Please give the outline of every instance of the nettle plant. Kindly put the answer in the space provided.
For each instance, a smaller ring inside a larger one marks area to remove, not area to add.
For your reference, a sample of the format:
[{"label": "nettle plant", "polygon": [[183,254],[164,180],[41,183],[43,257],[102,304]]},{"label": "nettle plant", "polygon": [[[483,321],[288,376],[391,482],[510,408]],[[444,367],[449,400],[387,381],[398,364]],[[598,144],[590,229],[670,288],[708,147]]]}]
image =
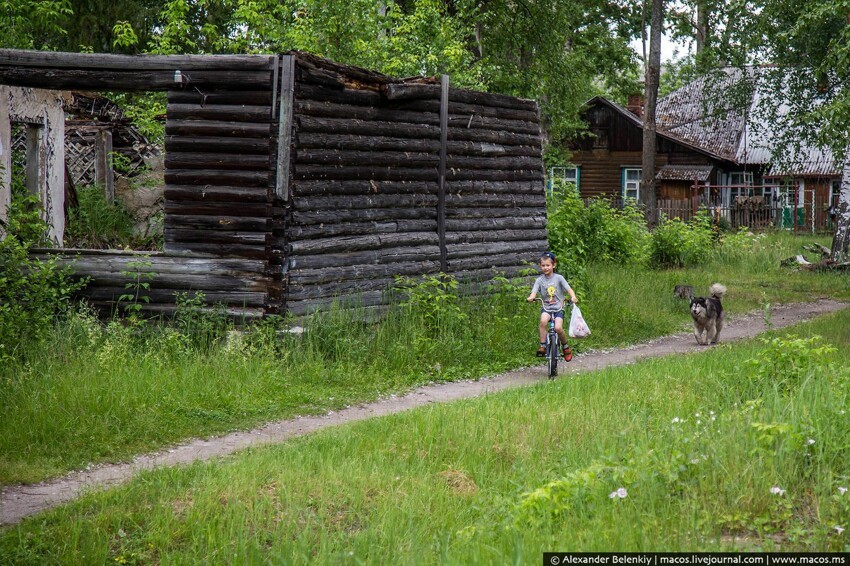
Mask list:
[{"label": "nettle plant", "polygon": [[752,371],[748,374],[753,385],[762,386],[774,384],[780,391],[787,393],[797,388],[805,378],[822,365],[824,357],[836,351],[835,347],[829,344],[824,344],[821,336],[813,336],[809,338],[801,338],[795,335],[762,339],[766,347],[760,351],[756,358],[746,361]]},{"label": "nettle plant", "polygon": [[689,223],[677,218],[671,219],[664,216],[658,226],[653,230],[650,254],[650,262],[652,266],[661,268],[680,267],[687,267],[697,265],[706,259],[712,251],[715,238],[710,219],[705,211],[700,211]]},{"label": "nettle plant", "polygon": [[402,304],[403,308],[409,309],[413,313],[421,316],[426,326],[430,331],[437,332],[442,328],[443,323],[456,322],[465,322],[468,317],[462,310],[459,303],[457,280],[450,275],[439,273],[440,274],[425,277],[419,280],[411,278],[397,276],[395,280],[395,289],[403,293],[406,297]]}]

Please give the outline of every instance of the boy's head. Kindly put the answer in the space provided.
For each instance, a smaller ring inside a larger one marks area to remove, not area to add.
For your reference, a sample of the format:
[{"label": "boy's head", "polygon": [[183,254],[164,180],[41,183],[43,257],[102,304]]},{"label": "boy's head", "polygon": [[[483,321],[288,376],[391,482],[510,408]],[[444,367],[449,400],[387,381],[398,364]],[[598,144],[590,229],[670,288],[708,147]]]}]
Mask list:
[{"label": "boy's head", "polygon": [[557,260],[555,254],[547,251],[542,254],[540,258],[540,268],[543,273],[547,276],[551,275],[555,268],[557,263]]}]

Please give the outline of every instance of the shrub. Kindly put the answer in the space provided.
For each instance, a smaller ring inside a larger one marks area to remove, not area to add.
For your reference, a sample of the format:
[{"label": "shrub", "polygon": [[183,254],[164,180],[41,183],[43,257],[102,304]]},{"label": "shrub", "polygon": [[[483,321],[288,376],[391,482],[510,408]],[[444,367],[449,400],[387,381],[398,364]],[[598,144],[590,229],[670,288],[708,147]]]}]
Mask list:
[{"label": "shrub", "polygon": [[714,238],[710,219],[706,213],[701,211],[688,224],[677,218],[671,219],[663,216],[660,223],[652,233],[650,260],[653,267],[685,267],[697,265],[705,260],[711,252]]},{"label": "shrub", "polygon": [[68,247],[89,248],[94,249],[132,247],[133,235],[133,220],[129,213],[118,203],[111,203],[107,201],[102,188],[94,185],[80,188],[78,192],[79,203],[77,207],[70,210],[66,229],[65,242]]},{"label": "shrub", "polygon": [[47,226],[40,217],[38,197],[13,198],[5,228],[5,238],[0,241],[0,361],[18,356],[25,344],[43,339],[48,333],[52,325],[54,316],[66,310],[70,303],[71,294],[83,286],[85,282],[73,282],[70,267],[60,267],[58,258],[41,261],[31,258],[27,252],[33,245],[46,245]]}]

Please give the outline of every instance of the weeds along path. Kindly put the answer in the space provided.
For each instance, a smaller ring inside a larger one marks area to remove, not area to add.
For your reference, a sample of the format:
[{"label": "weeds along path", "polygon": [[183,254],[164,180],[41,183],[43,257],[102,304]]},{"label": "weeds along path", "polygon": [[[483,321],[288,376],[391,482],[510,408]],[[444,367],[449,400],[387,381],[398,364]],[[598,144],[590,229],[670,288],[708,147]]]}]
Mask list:
[{"label": "weeds along path", "polygon": [[[180,465],[227,455],[248,447],[280,442],[335,425],[396,413],[431,403],[474,397],[510,388],[546,381],[546,367],[539,365],[473,381],[452,382],[423,386],[401,396],[395,396],[320,416],[302,417],[268,424],[257,429],[204,440],[193,440],[162,452],[142,455],[125,464],[99,466],[35,485],[9,486],[0,491],[0,525],[16,524],[26,517],[70,501],[86,490],[98,489],[126,482],[139,471],[158,467]],[[598,351],[576,356],[570,364],[561,364],[561,374],[567,375],[635,362],[644,359],[680,353],[700,352],[704,348],[696,345],[691,333],[666,336],[648,343],[614,350]],[[785,327],[828,313],[847,308],[850,304],[831,300],[821,300],[813,303],[799,303],[776,306],[771,310],[770,321],[774,328]],[[768,329],[761,311],[728,319],[721,336],[722,343],[752,337]]]}]

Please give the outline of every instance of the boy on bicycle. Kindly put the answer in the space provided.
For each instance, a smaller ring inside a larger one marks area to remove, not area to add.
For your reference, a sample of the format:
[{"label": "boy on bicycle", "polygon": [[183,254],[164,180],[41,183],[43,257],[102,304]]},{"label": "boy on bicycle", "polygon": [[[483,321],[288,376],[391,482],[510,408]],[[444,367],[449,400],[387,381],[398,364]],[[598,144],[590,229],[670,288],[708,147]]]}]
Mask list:
[{"label": "boy on bicycle", "polygon": [[537,356],[546,356],[546,342],[547,326],[551,318],[554,317],[555,329],[562,344],[564,360],[568,362],[572,360],[572,352],[567,343],[566,334],[563,327],[565,312],[565,298],[568,293],[572,303],[577,304],[578,300],[573,290],[563,276],[554,272],[557,264],[556,256],[551,252],[544,252],[540,258],[540,269],[542,273],[536,280],[531,293],[527,298],[528,303],[534,301],[539,291],[542,296],[543,307],[542,305],[539,327],[540,346],[537,351]]}]

